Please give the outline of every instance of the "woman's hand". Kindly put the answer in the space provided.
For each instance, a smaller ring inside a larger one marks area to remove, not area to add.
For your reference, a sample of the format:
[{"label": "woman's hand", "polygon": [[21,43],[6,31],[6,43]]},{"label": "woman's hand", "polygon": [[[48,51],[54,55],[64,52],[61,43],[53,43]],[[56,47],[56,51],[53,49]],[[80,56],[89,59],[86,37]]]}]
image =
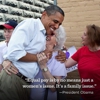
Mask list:
[{"label": "woman's hand", "polygon": [[48,59],[44,52],[42,52],[38,54],[37,53],[38,63],[41,69],[45,67],[46,67],[47,64],[46,64],[48,60]]}]

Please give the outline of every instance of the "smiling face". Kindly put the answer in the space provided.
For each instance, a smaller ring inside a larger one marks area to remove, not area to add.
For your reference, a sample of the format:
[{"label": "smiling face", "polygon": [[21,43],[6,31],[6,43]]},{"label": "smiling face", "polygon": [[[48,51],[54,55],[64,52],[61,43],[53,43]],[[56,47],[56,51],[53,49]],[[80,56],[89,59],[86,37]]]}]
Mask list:
[{"label": "smiling face", "polygon": [[57,42],[56,43],[56,38],[54,34],[52,37],[51,35],[51,39],[47,41],[46,42],[46,49],[50,51],[53,51],[54,47],[55,47]]},{"label": "smiling face", "polygon": [[87,32],[88,32],[87,28],[86,28],[81,38],[82,38],[82,44],[85,45],[89,45],[89,40]]},{"label": "smiling face", "polygon": [[45,28],[48,35],[51,35],[54,31],[55,30],[59,28],[59,27],[62,23],[64,19],[64,16],[58,12],[57,12],[54,14],[52,14],[48,16],[45,10],[42,14],[41,20]]}]

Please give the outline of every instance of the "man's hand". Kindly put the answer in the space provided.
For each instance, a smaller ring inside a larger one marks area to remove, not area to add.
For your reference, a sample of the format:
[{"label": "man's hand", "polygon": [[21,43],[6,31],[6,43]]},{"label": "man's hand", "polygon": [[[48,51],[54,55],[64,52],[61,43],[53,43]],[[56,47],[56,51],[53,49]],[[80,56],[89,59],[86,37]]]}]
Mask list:
[{"label": "man's hand", "polygon": [[18,73],[18,69],[8,60],[4,61],[3,60],[2,66],[3,64],[3,68],[7,73],[7,74],[11,75],[13,72],[13,74],[17,74]]},{"label": "man's hand", "polygon": [[58,51],[58,54],[55,58],[62,63],[64,63],[66,60],[66,54],[64,52],[60,51]]}]

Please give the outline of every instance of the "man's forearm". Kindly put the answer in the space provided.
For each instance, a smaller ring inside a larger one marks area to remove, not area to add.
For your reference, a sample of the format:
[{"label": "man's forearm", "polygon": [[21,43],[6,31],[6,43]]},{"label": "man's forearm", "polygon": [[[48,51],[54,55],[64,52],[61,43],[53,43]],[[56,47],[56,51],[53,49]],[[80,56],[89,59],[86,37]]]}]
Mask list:
[{"label": "man's forearm", "polygon": [[38,61],[37,58],[36,54],[32,54],[28,53],[23,57],[19,59],[19,61],[28,62],[37,62]]}]

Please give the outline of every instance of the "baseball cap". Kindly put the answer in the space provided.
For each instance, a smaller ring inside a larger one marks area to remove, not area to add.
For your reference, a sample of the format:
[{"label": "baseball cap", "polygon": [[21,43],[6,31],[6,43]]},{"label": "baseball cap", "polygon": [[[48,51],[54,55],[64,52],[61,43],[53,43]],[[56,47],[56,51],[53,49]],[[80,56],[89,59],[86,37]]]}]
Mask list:
[{"label": "baseball cap", "polygon": [[5,29],[3,28],[11,29],[15,28],[17,26],[17,22],[13,20],[10,20],[5,23],[6,24],[0,25],[0,29]]}]

